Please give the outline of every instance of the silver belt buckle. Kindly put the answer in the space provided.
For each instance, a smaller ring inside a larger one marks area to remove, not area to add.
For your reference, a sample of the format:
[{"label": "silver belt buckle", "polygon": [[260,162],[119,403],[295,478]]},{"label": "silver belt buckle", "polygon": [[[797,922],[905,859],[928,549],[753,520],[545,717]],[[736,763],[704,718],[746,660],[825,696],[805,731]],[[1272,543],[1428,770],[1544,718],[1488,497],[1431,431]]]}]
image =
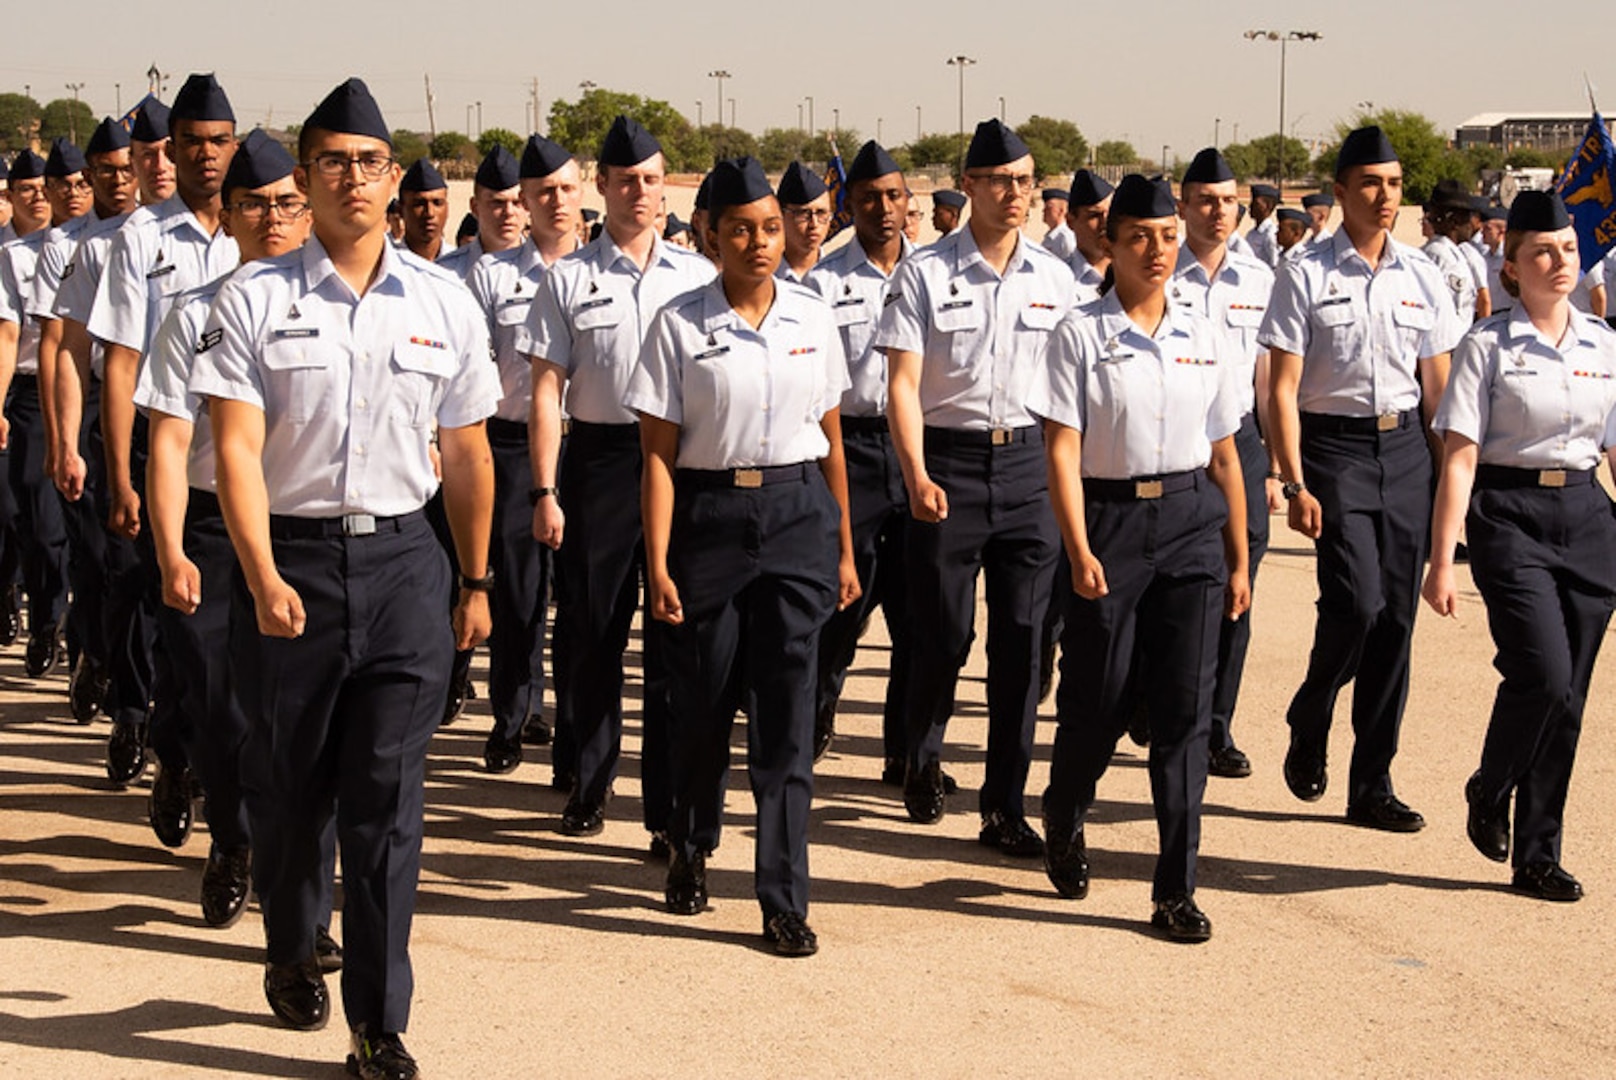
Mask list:
[{"label": "silver belt buckle", "polygon": [[993,447],[1009,445],[1013,440],[1013,429],[993,429],[990,433],[990,442]]},{"label": "silver belt buckle", "polygon": [[755,468],[738,468],[733,471],[733,486],[738,488],[751,489],[761,488],[763,484],[763,470]]},{"label": "silver belt buckle", "polygon": [[361,513],[344,515],[341,519],[343,535],[349,537],[361,537],[374,535],[377,531],[376,519],[373,515]]},{"label": "silver belt buckle", "polygon": [[1164,492],[1163,481],[1159,479],[1141,480],[1135,482],[1135,498],[1142,500],[1151,500],[1163,498]]},{"label": "silver belt buckle", "polygon": [[1399,427],[1400,415],[1396,413],[1388,413],[1378,416],[1376,425],[1377,431],[1382,432],[1395,430]]},{"label": "silver belt buckle", "polygon": [[561,421],[560,431],[562,436],[566,436],[571,433],[572,421],[570,418],[563,418]]},{"label": "silver belt buckle", "polygon": [[1563,469],[1550,469],[1538,471],[1537,483],[1539,487],[1548,488],[1562,488],[1566,486],[1567,478],[1567,471]]}]

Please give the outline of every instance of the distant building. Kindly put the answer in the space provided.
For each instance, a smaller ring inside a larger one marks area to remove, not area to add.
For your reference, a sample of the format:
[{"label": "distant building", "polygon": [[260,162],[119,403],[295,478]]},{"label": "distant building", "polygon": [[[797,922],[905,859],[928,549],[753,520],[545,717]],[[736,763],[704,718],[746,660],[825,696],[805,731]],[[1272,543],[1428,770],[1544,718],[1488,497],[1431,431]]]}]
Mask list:
[{"label": "distant building", "polygon": [[1526,148],[1550,151],[1566,149],[1577,144],[1586,130],[1590,119],[1589,113],[1509,112],[1482,113],[1462,123],[1456,130],[1455,146],[1460,149],[1476,146],[1492,146],[1505,151]]}]

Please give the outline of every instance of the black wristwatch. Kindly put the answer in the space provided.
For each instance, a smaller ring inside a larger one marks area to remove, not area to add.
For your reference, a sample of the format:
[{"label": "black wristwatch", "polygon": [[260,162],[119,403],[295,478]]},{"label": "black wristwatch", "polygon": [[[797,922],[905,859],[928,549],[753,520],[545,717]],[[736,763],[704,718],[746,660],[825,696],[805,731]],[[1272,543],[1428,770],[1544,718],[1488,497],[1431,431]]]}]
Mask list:
[{"label": "black wristwatch", "polygon": [[1283,497],[1287,500],[1292,500],[1298,495],[1305,490],[1304,484],[1298,481],[1283,483],[1281,490]]},{"label": "black wristwatch", "polygon": [[554,486],[547,486],[545,487],[536,487],[530,490],[529,495],[530,505],[536,506],[540,500],[546,497],[558,497],[558,488]]},{"label": "black wristwatch", "polygon": [[491,593],[494,585],[495,577],[494,573],[490,568],[484,577],[480,578],[469,577],[463,573],[459,575],[459,585],[462,590],[487,593]]}]

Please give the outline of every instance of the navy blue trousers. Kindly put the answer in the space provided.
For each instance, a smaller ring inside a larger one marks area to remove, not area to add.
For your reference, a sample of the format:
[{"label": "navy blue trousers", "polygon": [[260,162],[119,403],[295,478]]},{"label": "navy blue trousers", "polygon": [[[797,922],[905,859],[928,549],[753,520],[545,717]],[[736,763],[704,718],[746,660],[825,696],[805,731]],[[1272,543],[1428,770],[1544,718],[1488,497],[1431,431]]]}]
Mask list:
[{"label": "navy blue trousers", "polygon": [[51,479],[43,473],[47,447],[37,379],[34,375],[16,375],[5,408],[11,424],[9,460],[6,466],[16,508],[15,522],[24,589],[28,595],[28,629],[31,637],[55,633],[66,606],[67,537],[60,502]]},{"label": "navy blue trousers", "polygon": [[[1160,900],[1194,892],[1204,792],[1208,773],[1208,735],[1227,572],[1221,530],[1229,512],[1222,494],[1202,473],[1195,488],[1153,500],[1116,501],[1088,496],[1085,503],[1089,544],[1104,568],[1109,593],[1093,601],[1076,596],[1070,579],[1058,584],[1067,605],[1057,695],[1057,729],[1043,811],[1052,824],[1079,826],[1096,799],[1096,790],[1141,695],[1147,704],[1150,723],[1149,771],[1160,845],[1152,896]],[[1139,657],[1147,658],[1148,677],[1141,677]]]},{"label": "navy blue trousers", "polygon": [[[1269,468],[1269,454],[1262,441],[1254,414],[1247,414],[1235,436],[1235,445],[1240,459],[1246,496],[1249,575],[1253,591],[1258,570],[1270,540],[1270,519],[1267,507],[1266,479]],[[1236,707],[1251,636],[1251,614],[1249,610],[1234,621],[1223,620],[1220,625],[1216,679],[1213,697],[1210,742],[1211,749],[1220,750],[1233,745],[1230,727]]]},{"label": "navy blue trousers", "polygon": [[807,835],[812,796],[812,747],[819,634],[836,605],[840,510],[814,463],[805,466],[802,480],[747,490],[698,487],[683,473],[677,480],[668,567],[678,589],[686,620],[668,634],[670,731],[673,754],[673,797],[669,825],[669,844],[688,855],[716,849],[719,844],[732,721],[743,697],[751,703],[748,731],[748,771],[756,808],[755,888],[765,919],[786,911],[807,915],[809,885]]},{"label": "navy blue trousers", "polygon": [[526,425],[491,418],[487,423],[495,477],[495,494],[489,564],[495,575],[495,587],[490,599],[492,631],[489,641],[489,693],[496,731],[512,742],[518,739],[529,717],[542,713],[544,681],[544,643],[551,575],[551,550],[533,538],[530,490],[534,486]]},{"label": "navy blue trousers", "polygon": [[1483,798],[1496,803],[1515,793],[1514,866],[1560,861],[1563,813],[1593,667],[1616,602],[1616,528],[1611,501],[1597,482],[1560,489],[1477,490],[1472,497],[1466,528],[1474,580],[1485,602],[1496,651],[1494,664],[1503,678],[1496,695],[1482,751],[1480,772]]},{"label": "navy blue trousers", "polygon": [[987,604],[987,701],[989,716],[986,776],[979,798],[980,812],[1022,816],[1025,785],[1030,766],[1037,702],[1040,635],[1049,601],[1059,537],[1049,499],[1041,428],[1031,427],[1016,431],[1024,441],[995,447],[973,433],[926,428],[925,455],[929,476],[947,492],[950,513],[943,523],[911,521],[906,526],[906,553],[913,662],[906,709],[907,747],[912,769],[939,760],[959,675],[974,636],[977,576],[984,575]]},{"label": "navy blue trousers", "polygon": [[67,574],[71,595],[67,624],[69,649],[75,657],[86,652],[102,672],[110,672],[110,656],[104,612],[107,549],[106,508],[103,495],[105,468],[99,435],[100,380],[91,378],[86,388],[79,451],[84,460],[86,476],[80,499],[69,501],[58,493],[67,541]]}]

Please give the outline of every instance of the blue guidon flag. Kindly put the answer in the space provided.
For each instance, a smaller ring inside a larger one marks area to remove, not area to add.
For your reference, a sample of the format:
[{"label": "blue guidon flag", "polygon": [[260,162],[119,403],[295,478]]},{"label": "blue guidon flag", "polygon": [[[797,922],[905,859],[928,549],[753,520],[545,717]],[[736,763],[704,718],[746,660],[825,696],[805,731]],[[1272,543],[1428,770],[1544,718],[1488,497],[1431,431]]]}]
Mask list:
[{"label": "blue guidon flag", "polygon": [[852,224],[852,208],[848,205],[846,172],[839,150],[833,137],[830,141],[831,159],[827,164],[824,181],[832,197],[833,208],[831,220],[826,238],[826,244],[843,229]]},{"label": "blue guidon flag", "polygon": [[1605,122],[1596,109],[1584,138],[1566,165],[1556,188],[1573,220],[1581,252],[1582,271],[1587,272],[1616,244],[1616,150]]}]

